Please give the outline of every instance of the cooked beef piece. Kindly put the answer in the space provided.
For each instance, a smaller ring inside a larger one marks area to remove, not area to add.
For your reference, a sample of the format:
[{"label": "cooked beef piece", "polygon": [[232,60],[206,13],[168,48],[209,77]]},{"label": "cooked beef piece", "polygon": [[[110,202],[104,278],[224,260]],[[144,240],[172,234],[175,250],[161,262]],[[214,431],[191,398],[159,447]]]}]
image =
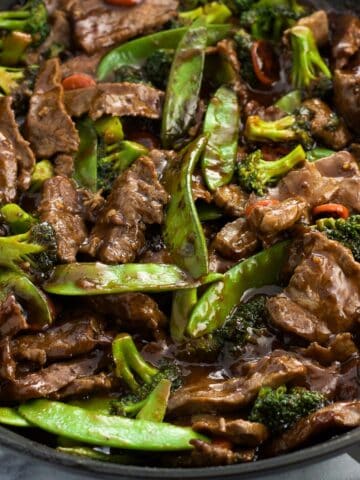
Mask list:
[{"label": "cooked beef piece", "polygon": [[247,117],[257,115],[262,119],[266,121],[273,121],[278,120],[284,117],[284,111],[277,107],[278,106],[273,105],[266,107],[254,99],[247,102],[244,106],[244,110],[243,115],[245,121]]},{"label": "cooked beef piece", "polygon": [[235,263],[237,263],[236,260],[232,260],[223,258],[218,252],[213,249],[209,249],[209,269],[211,272],[224,273],[234,266]]},{"label": "cooked beef piece", "polygon": [[341,333],[332,338],[327,346],[322,346],[316,342],[312,343],[300,353],[305,356],[316,360],[323,365],[329,365],[334,362],[344,362],[354,355],[359,353],[359,352],[352,338],[351,333]]},{"label": "cooked beef piece", "polygon": [[322,10],[318,10],[311,15],[301,18],[297,23],[297,25],[303,26],[307,27],[311,29],[314,35],[316,42],[319,47],[323,47],[328,43],[329,39],[329,24],[328,17],[326,11]]},{"label": "cooked beef piece", "polygon": [[73,117],[79,117],[86,113],[94,120],[98,119],[104,115],[123,116],[139,116],[156,119],[160,117],[162,109],[163,92],[147,85],[130,83],[101,83],[96,86],[72,90],[65,92],[65,103],[68,114]]},{"label": "cooked beef piece", "polygon": [[347,146],[351,139],[351,135],[342,119],[337,116],[328,106],[326,103],[318,99],[308,99],[302,105],[309,110],[313,115],[310,122],[311,131],[315,138],[334,150],[339,150]]},{"label": "cooked beef piece", "polygon": [[16,373],[16,364],[12,356],[10,345],[10,337],[6,337],[0,340],[0,378],[6,380],[14,380]]},{"label": "cooked beef piece", "polygon": [[70,155],[64,154],[60,154],[58,155],[57,155],[54,161],[54,171],[55,175],[68,177],[71,178],[73,174],[74,168],[74,160],[72,156]]},{"label": "cooked beef piece", "polygon": [[170,399],[168,406],[168,412],[173,415],[186,414],[224,412],[236,411],[240,408],[247,406],[256,396],[261,387],[266,386],[276,387],[300,377],[304,377],[306,373],[306,369],[300,361],[283,352],[275,352],[254,362],[249,362],[246,375],[215,383],[211,383],[211,380],[184,387],[176,391]]},{"label": "cooked beef piece", "polygon": [[87,189],[83,188],[78,190],[81,199],[81,203],[83,206],[84,217],[85,221],[91,223],[95,224],[100,213],[105,204],[105,200],[100,191],[94,193]]},{"label": "cooked beef piece", "polygon": [[198,467],[220,466],[253,461],[255,454],[255,450],[248,450],[236,452],[224,444],[209,443],[201,440],[191,440],[191,444],[195,447],[191,454],[187,466]]},{"label": "cooked beef piece", "polygon": [[82,317],[76,318],[61,325],[54,326],[44,332],[39,332],[34,335],[24,335],[13,340],[11,344],[11,350],[12,354],[16,360],[26,360],[43,365],[48,362],[63,359],[69,359],[73,357],[91,352],[97,346],[111,345],[112,335],[105,335],[103,322],[97,317],[88,314]]},{"label": "cooked beef piece", "polygon": [[91,233],[88,243],[85,247],[84,251],[106,263],[125,263],[133,261],[145,243],[144,233],[147,225],[154,224],[161,224],[163,220],[163,207],[167,203],[168,195],[158,181],[154,165],[149,157],[141,157],[133,165],[115,180],[110,194],[96,224]]},{"label": "cooked beef piece", "polygon": [[174,263],[172,257],[170,253],[166,248],[162,248],[162,249],[157,251],[151,250],[152,249],[147,250],[139,256],[138,261],[140,263],[151,263],[170,264]]},{"label": "cooked beef piece", "polygon": [[346,122],[348,127],[356,133],[360,133],[360,68],[356,68],[350,71],[344,71],[336,70],[334,76],[334,91],[335,95],[334,99],[337,110]]},{"label": "cooked beef piece", "polygon": [[217,53],[224,58],[228,65],[230,66],[232,75],[232,86],[234,90],[237,94],[241,105],[244,106],[248,103],[248,87],[246,83],[241,76],[241,67],[236,50],[235,42],[231,39],[222,39],[217,45]]},{"label": "cooked beef piece", "polygon": [[233,184],[229,184],[219,188],[214,192],[213,196],[215,204],[220,208],[223,209],[226,214],[232,217],[241,217],[244,215],[246,206],[248,199],[248,195],[237,185]]},{"label": "cooked beef piece", "polygon": [[50,17],[50,25],[51,27],[49,35],[37,50],[38,53],[47,55],[51,53],[51,49],[55,46],[60,46],[65,49],[69,49],[71,46],[71,27],[66,13],[60,10],[54,10]]},{"label": "cooked beef piece", "polygon": [[74,396],[80,396],[82,397],[86,395],[106,392],[111,390],[115,386],[116,380],[111,375],[103,373],[99,373],[94,375],[77,378],[71,382],[63,388],[58,391],[51,394],[49,398],[56,400]]},{"label": "cooked beef piece", "polygon": [[65,110],[63,88],[61,84],[61,75],[60,66],[58,58],[53,58],[44,63],[39,73],[31,100],[26,122],[28,138],[34,151],[38,158],[50,158],[59,153],[71,154],[77,151],[79,144],[79,138],[78,133],[70,117]]},{"label": "cooked beef piece", "polygon": [[99,52],[89,56],[84,54],[73,57],[61,64],[62,77],[65,78],[77,73],[84,73],[93,77],[96,78],[96,73],[97,67],[102,56],[103,56],[103,52]]},{"label": "cooked beef piece", "polygon": [[347,151],[340,151],[328,157],[323,158],[315,162],[315,165],[317,169],[323,177],[336,178],[342,180],[345,178],[351,178],[355,176],[360,176],[360,171],[359,166],[354,156]]},{"label": "cooked beef piece", "polygon": [[80,196],[75,187],[73,181],[65,177],[57,176],[46,181],[43,186],[42,197],[38,210],[40,214],[41,221],[49,222],[53,227],[55,231],[57,242],[59,260],[63,262],[75,262],[77,253],[80,246],[84,241],[87,233],[83,218],[82,206],[80,202]]},{"label": "cooked beef piece", "polygon": [[13,294],[9,294],[6,298],[2,299],[0,303],[0,337],[9,336],[13,336],[19,332],[28,329],[29,327],[25,313]]},{"label": "cooked beef piece", "polygon": [[302,355],[294,354],[297,359],[301,362],[306,369],[306,376],[295,382],[295,386],[300,386],[312,391],[317,391],[323,394],[329,401],[333,401],[335,399],[339,380],[341,376],[340,371],[340,366],[338,363],[334,363],[328,366],[323,366],[315,360],[303,357]]},{"label": "cooked beef piece", "polygon": [[192,194],[194,201],[198,200],[199,199],[204,201],[207,203],[211,203],[212,197],[212,196],[211,192],[206,189],[205,183],[201,174],[202,173],[196,173],[198,174],[193,174],[192,179]]},{"label": "cooked beef piece", "polygon": [[155,332],[164,327],[167,321],[165,316],[159,308],[157,303],[150,296],[140,293],[124,293],[125,294],[95,296],[87,298],[86,303],[96,311],[102,314],[110,316],[118,320],[122,327],[127,331],[139,331],[144,332],[148,331]]},{"label": "cooked beef piece", "polygon": [[351,402],[340,402],[332,404],[321,409],[300,420],[294,426],[277,438],[272,441],[266,449],[266,454],[272,456],[281,454],[307,444],[321,436],[323,439],[324,433],[333,434],[337,431],[346,430],[360,426],[360,401],[353,401]]},{"label": "cooked beef piece", "polygon": [[335,61],[335,67],[338,69],[343,69],[348,63],[351,58],[360,48],[360,19],[352,15],[342,15],[336,17],[335,28],[332,41],[332,54]]},{"label": "cooked beef piece", "polygon": [[216,438],[223,438],[228,440],[232,443],[238,445],[252,447],[256,447],[268,439],[269,432],[266,426],[260,423],[251,422],[240,418],[234,419],[229,419],[222,417],[210,415],[197,415],[192,418],[192,427],[194,430]]},{"label": "cooked beef piece", "polygon": [[8,203],[14,201],[17,195],[17,170],[18,170],[15,152],[11,144],[7,141],[5,136],[0,132],[0,203],[3,204]]},{"label": "cooked beef piece", "polygon": [[255,233],[249,228],[249,224],[245,218],[238,218],[238,219],[225,225],[217,234],[211,246],[216,249],[224,258],[228,258],[232,260],[240,260],[246,258],[254,253],[259,248],[260,243]]},{"label": "cooked beef piece", "polygon": [[143,0],[140,4],[127,7],[115,7],[107,4],[101,0],[87,0],[85,5],[82,0],[74,0],[71,5],[70,15],[74,24],[74,30],[75,38],[79,46],[88,53],[92,53],[105,47],[121,43],[130,38],[143,34],[160,27],[177,15],[178,0]]},{"label": "cooked beef piece", "polygon": [[267,306],[272,322],[278,327],[302,337],[309,341],[324,344],[329,338],[331,333],[349,332],[360,318],[360,312],[358,307],[360,303],[360,264],[355,261],[350,251],[339,243],[329,239],[321,233],[314,231],[306,234],[303,239],[303,252],[288,286],[282,294],[268,299]]},{"label": "cooked beef piece", "polygon": [[268,235],[271,234],[276,234],[282,231],[288,230],[290,228],[301,219],[306,220],[307,218],[308,208],[306,202],[299,198],[290,198],[281,202],[268,205],[264,205],[258,204],[252,208],[250,215],[248,217],[249,224],[253,231]]},{"label": "cooked beef piece", "polygon": [[0,389],[0,399],[8,401],[25,401],[31,399],[48,397],[63,389],[79,378],[88,377],[97,373],[104,356],[103,352],[96,351],[86,357],[80,358],[65,362],[59,363],[55,363],[47,367],[32,373],[28,373],[24,375],[19,375],[14,381],[4,384]]},{"label": "cooked beef piece", "polygon": [[152,160],[155,166],[156,171],[160,182],[168,165],[176,161],[176,155],[177,155],[175,151],[167,150],[152,149],[149,153],[149,156]]},{"label": "cooked beef piece", "polygon": [[336,399],[340,401],[349,401],[360,398],[360,356],[351,359],[342,366],[337,387],[336,395]]},{"label": "cooked beef piece", "polygon": [[[11,107],[12,100],[10,96],[0,97],[0,137],[2,142],[4,137],[11,146],[13,151],[12,155],[15,155],[17,166],[17,185],[20,190],[27,190],[30,184],[32,171],[33,171],[35,163],[35,157],[27,141],[20,134],[18,126],[16,122],[14,113]],[[12,177],[16,174],[13,163],[7,160],[7,167],[13,172]],[[2,148],[2,154],[5,158],[6,154],[7,146],[4,144]]]}]

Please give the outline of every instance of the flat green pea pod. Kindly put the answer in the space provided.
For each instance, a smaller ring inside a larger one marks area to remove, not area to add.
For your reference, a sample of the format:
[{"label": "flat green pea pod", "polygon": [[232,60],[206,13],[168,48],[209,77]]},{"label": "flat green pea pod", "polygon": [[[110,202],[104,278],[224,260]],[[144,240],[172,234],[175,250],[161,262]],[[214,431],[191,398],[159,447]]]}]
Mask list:
[{"label": "flat green pea pod", "polygon": [[318,147],[316,148],[306,152],[306,158],[308,162],[315,162],[320,159],[328,157],[334,154],[335,152],[336,151],[332,150],[326,148]]},{"label": "flat green pea pod", "polygon": [[93,122],[88,118],[80,119],[76,124],[80,139],[80,145],[74,161],[74,178],[81,187],[87,188],[91,191],[95,192],[97,189],[97,166],[98,144],[98,137]]},{"label": "flat green pea pod", "polygon": [[110,415],[113,398],[109,397],[94,397],[84,400],[75,400],[70,402],[71,405],[76,406],[89,411],[94,411],[100,414],[105,415]]},{"label": "flat green pea pod", "polygon": [[290,114],[294,113],[297,109],[301,107],[302,99],[302,94],[300,90],[293,90],[279,99],[275,104],[276,108],[277,107],[284,112],[290,115]]},{"label": "flat green pea pod", "polygon": [[19,427],[31,427],[31,424],[23,417],[19,414],[16,408],[4,407],[0,407],[0,423],[12,426]]},{"label": "flat green pea pod", "polygon": [[208,136],[208,140],[202,162],[202,170],[205,181],[209,189],[213,191],[222,186],[228,184],[231,180],[234,174],[237,150],[240,125],[240,109],[236,93],[230,87],[222,86],[216,92],[209,104],[205,118],[203,132]]},{"label": "flat green pea pod", "polygon": [[201,285],[201,280],[195,281],[188,276],[185,272],[175,265],[169,264],[139,264],[107,265],[97,262],[93,263],[76,263],[56,266],[51,277],[43,286],[45,291],[53,294],[75,296],[99,295],[104,294],[132,292],[153,292],[172,291]]},{"label": "flat green pea pod", "polygon": [[207,41],[207,28],[202,19],[198,19],[189,28],[179,43],[174,58],[171,68],[165,96],[162,120],[161,137],[164,148],[172,148],[181,146],[184,141],[195,118],[198,106],[200,89],[201,88],[205,59],[205,52]]},{"label": "flat green pea pod", "polygon": [[137,419],[142,420],[146,420],[154,422],[163,422],[166,413],[168,401],[170,396],[171,390],[171,382],[167,379],[162,379],[150,394],[146,400],[145,405],[141,409],[136,416]]},{"label": "flat green pea pod", "polygon": [[44,400],[36,400],[20,406],[19,411],[27,420],[36,426],[54,434],[59,435],[88,444],[133,450],[156,451],[173,451],[188,450],[192,448],[190,441],[194,439],[201,439],[206,440],[206,438],[189,428],[184,428],[165,423],[153,422],[116,416],[110,416],[102,415],[59,402]]},{"label": "flat green pea pod", "polygon": [[[158,49],[176,49],[180,41],[187,30],[187,27],[162,31],[130,41],[119,46],[109,52],[103,57],[98,66],[97,73],[98,80],[102,81],[108,77],[118,69],[124,65],[141,66],[145,63],[146,59]],[[225,37],[231,32],[231,25],[209,25],[208,30],[207,45],[213,45]]]},{"label": "flat green pea pod", "polygon": [[194,308],[187,327],[187,332],[190,337],[198,337],[210,333],[223,325],[227,317],[235,307],[240,302],[243,295],[247,290],[277,283],[284,263],[287,257],[289,242],[287,241],[275,245],[269,249],[265,250],[254,256],[247,259],[233,267],[224,274],[223,280],[210,286]]},{"label": "flat green pea pod", "polygon": [[192,143],[182,152],[180,160],[169,167],[165,174],[165,182],[171,199],[167,207],[163,232],[166,245],[171,253],[176,264],[187,272],[194,278],[198,278],[207,275],[208,271],[208,255],[205,237],[198,216],[192,194],[192,175],[206,144],[206,137],[202,136]]}]

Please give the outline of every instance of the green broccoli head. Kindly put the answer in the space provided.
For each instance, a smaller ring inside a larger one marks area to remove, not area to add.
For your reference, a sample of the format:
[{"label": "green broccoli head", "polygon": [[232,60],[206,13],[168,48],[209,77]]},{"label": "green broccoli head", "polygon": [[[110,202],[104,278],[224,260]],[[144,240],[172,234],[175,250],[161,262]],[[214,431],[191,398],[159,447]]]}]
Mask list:
[{"label": "green broccoli head", "polygon": [[303,417],[325,406],[327,402],[323,394],[315,391],[310,391],[304,388],[297,387],[293,388],[289,391],[286,386],[281,386],[276,389],[269,387],[263,387],[260,391],[251,411],[248,419],[251,421],[261,423],[267,426],[273,434],[277,434],[286,430]]},{"label": "green broccoli head", "polygon": [[258,83],[257,78],[254,71],[251,53],[252,43],[253,43],[250,34],[243,29],[239,29],[234,36],[236,51],[241,67],[241,76],[249,85],[254,86]]},{"label": "green broccoli head", "polygon": [[174,55],[174,50],[164,49],[158,49],[148,57],[145,63],[143,68],[144,74],[148,81],[156,87],[165,90],[167,84]]},{"label": "green broccoli head", "polygon": [[115,71],[114,78],[116,82],[143,83],[147,83],[143,72],[141,68],[129,65],[123,65]]},{"label": "green broccoli head", "polygon": [[263,195],[266,193],[267,187],[275,183],[295,167],[306,159],[306,155],[303,148],[300,144],[286,156],[274,161],[265,161],[261,150],[258,150],[246,156],[244,160],[239,165],[238,171],[239,181],[242,187],[249,192],[254,192],[259,195]]},{"label": "green broccoli head", "polygon": [[251,8],[254,3],[258,0],[224,0],[224,2],[230,9],[234,14],[238,15]]},{"label": "green broccoli head", "polygon": [[351,250],[355,260],[360,263],[360,215],[353,215],[346,219],[339,218],[341,219],[328,218],[317,220],[317,228],[329,238],[339,242]]}]

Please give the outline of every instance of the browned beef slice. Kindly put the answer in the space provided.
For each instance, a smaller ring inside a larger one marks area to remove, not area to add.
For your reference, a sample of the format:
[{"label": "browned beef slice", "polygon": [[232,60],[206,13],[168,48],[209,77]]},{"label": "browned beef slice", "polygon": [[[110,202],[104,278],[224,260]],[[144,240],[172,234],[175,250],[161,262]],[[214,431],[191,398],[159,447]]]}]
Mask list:
[{"label": "browned beef slice", "polygon": [[63,176],[68,177],[72,177],[74,169],[74,160],[72,156],[71,155],[63,154],[58,154],[54,160],[54,171],[55,175]]},{"label": "browned beef slice", "polygon": [[305,26],[311,29],[314,35],[317,45],[321,47],[327,44],[329,40],[329,23],[327,14],[325,10],[318,10],[310,15],[302,18],[296,23],[301,26]]},{"label": "browned beef slice", "polygon": [[343,120],[335,115],[331,110],[326,103],[318,99],[311,99],[304,102],[303,106],[307,108],[312,113],[313,117],[311,120],[311,131],[315,138],[323,143],[330,148],[337,150],[344,148],[351,141],[351,136]]},{"label": "browned beef slice", "polygon": [[94,193],[87,189],[83,188],[84,189],[78,189],[79,194],[81,198],[81,202],[83,206],[84,212],[84,217],[86,222],[96,223],[98,217],[105,203],[105,200],[100,191]]},{"label": "browned beef slice", "polygon": [[50,32],[48,36],[38,49],[38,53],[45,54],[49,51],[54,44],[63,46],[65,49],[69,49],[71,46],[71,27],[66,13],[60,10],[56,9],[52,13],[50,17]]},{"label": "browned beef slice", "polygon": [[330,240],[319,232],[311,232],[304,235],[303,246],[303,253],[288,286],[283,293],[268,300],[267,305],[272,321],[277,327],[298,335],[310,341],[316,341],[321,344],[327,341],[331,333],[349,332],[360,318],[360,264],[355,261],[350,251],[337,242]]},{"label": "browned beef slice", "polygon": [[14,201],[16,197],[17,193],[17,170],[18,170],[15,152],[12,146],[6,139],[4,135],[0,131],[0,204],[8,203]]},{"label": "browned beef slice", "polygon": [[7,297],[0,302],[0,337],[8,336],[12,336],[23,330],[29,329],[25,313],[13,294],[9,294]]},{"label": "browned beef slice", "polygon": [[126,263],[134,260],[145,242],[144,233],[146,226],[154,223],[161,224],[163,220],[163,208],[167,201],[168,195],[158,181],[154,165],[149,157],[141,157],[133,165],[115,180],[110,194],[96,224],[93,229],[84,251],[106,263]]},{"label": "browned beef slice", "polygon": [[225,225],[217,234],[211,246],[214,248],[225,258],[240,260],[249,256],[255,252],[259,246],[259,241],[253,231],[249,227],[247,220],[243,218],[238,219]]},{"label": "browned beef slice", "polygon": [[67,359],[90,352],[98,345],[107,345],[111,344],[111,336],[104,335],[104,326],[98,318],[89,315],[69,321],[61,325],[55,326],[44,332],[39,332],[35,335],[27,335],[19,337],[13,340],[11,347],[13,356],[18,360],[28,360],[43,365],[47,362],[62,359]]},{"label": "browned beef slice", "polygon": [[133,83],[101,83],[96,86],[73,90],[65,92],[65,103],[68,114],[73,117],[81,116],[86,113],[94,120],[99,118],[104,115],[129,116],[141,116],[151,118],[159,118],[162,110],[163,92],[147,85],[141,84],[134,84]]},{"label": "browned beef slice", "polygon": [[49,158],[56,154],[61,153],[71,154],[77,151],[79,144],[79,137],[76,129],[70,117],[65,110],[63,88],[61,84],[61,72],[58,58],[48,60],[44,63],[40,71],[35,85],[35,89],[30,101],[30,105],[26,122],[29,141],[38,158]]},{"label": "browned beef slice", "polygon": [[230,440],[232,443],[244,446],[255,447],[267,440],[269,433],[267,428],[264,424],[247,421],[240,418],[234,419],[229,419],[222,417],[211,415],[199,415],[192,417],[192,428],[197,431],[218,438],[222,438]]},{"label": "browned beef slice", "polygon": [[212,199],[212,195],[207,189],[201,173],[196,173],[198,174],[193,174],[192,179],[192,194],[194,201],[200,199],[206,202],[206,203],[210,203]]},{"label": "browned beef slice", "polygon": [[48,397],[69,385],[79,378],[88,377],[97,373],[104,355],[103,353],[98,351],[93,353],[86,357],[68,361],[61,363],[55,363],[43,369],[17,377],[14,381],[4,384],[0,390],[0,400],[6,400],[23,401],[36,398]]},{"label": "browned beef slice", "polygon": [[84,73],[91,76],[95,78],[98,64],[104,53],[100,52],[89,56],[84,54],[75,56],[64,62],[61,66],[62,73],[62,77],[65,78],[73,74],[80,73]]},{"label": "browned beef slice", "polygon": [[352,15],[341,15],[336,18],[332,42],[332,52],[335,62],[335,67],[341,69],[345,67],[351,58],[360,48],[360,19]]},{"label": "browned beef slice", "polygon": [[82,208],[79,195],[72,180],[62,176],[58,176],[50,179],[45,182],[43,187],[42,198],[39,206],[40,220],[48,222],[53,226],[56,234],[58,250],[58,257],[63,262],[75,262],[77,251],[86,238],[86,229],[82,215]]},{"label": "browned beef slice", "polygon": [[25,190],[29,187],[31,176],[35,163],[35,157],[27,141],[20,134],[18,126],[16,122],[14,113],[11,107],[11,97],[5,96],[0,98],[0,133],[6,138],[7,142],[11,145],[16,158],[17,166],[17,185],[21,190]]},{"label": "browned beef slice", "polygon": [[273,353],[249,364],[247,374],[241,377],[235,377],[221,382],[213,383],[209,380],[200,384],[191,385],[180,389],[175,392],[170,399],[168,407],[168,412],[175,415],[184,414],[223,412],[235,411],[249,404],[256,396],[261,387],[266,386],[270,386],[275,388],[280,385],[305,375],[306,371],[306,367],[298,360],[283,352],[273,352]]},{"label": "browned beef slice", "polygon": [[254,232],[258,232],[264,234],[275,234],[290,228],[301,219],[306,219],[308,210],[306,202],[301,199],[294,198],[290,198],[281,202],[270,205],[261,205],[257,204],[251,211],[251,213],[248,217],[248,221]]},{"label": "browned beef slice", "polygon": [[237,94],[241,105],[243,106],[247,104],[248,100],[248,86],[241,76],[241,66],[237,55],[235,42],[231,39],[222,39],[217,45],[217,51],[216,53],[220,55],[230,67],[232,75],[232,87]]},{"label": "browned beef slice", "polygon": [[328,157],[323,158],[315,162],[315,166],[322,176],[332,178],[336,178],[342,181],[346,178],[350,178],[355,177],[360,175],[360,171],[359,166],[355,158],[352,154],[347,151],[339,151]]},{"label": "browned beef slice", "polygon": [[227,215],[234,217],[240,217],[244,215],[246,206],[248,199],[248,195],[244,192],[243,192],[239,186],[234,184],[231,184],[220,187],[215,191],[213,195],[215,204],[220,208],[222,208]]},{"label": "browned beef slice", "polygon": [[176,151],[166,150],[153,149],[149,152],[149,156],[152,160],[155,166],[156,170],[159,180],[161,180],[164,173],[168,165],[176,161]]},{"label": "browned beef slice", "polygon": [[355,401],[351,402],[338,402],[325,407],[313,413],[297,422],[294,426],[279,437],[274,439],[266,449],[266,453],[270,456],[278,455],[309,443],[312,440],[318,438],[322,435],[336,431],[354,428],[360,425],[360,401]]},{"label": "browned beef slice", "polygon": [[339,113],[345,120],[349,128],[358,134],[360,133],[360,70],[359,68],[348,71],[344,71],[336,70],[334,76],[334,82],[335,104]]},{"label": "browned beef slice", "polygon": [[126,7],[116,7],[108,5],[101,0],[87,0],[85,4],[80,0],[72,1],[71,16],[75,26],[75,37],[79,46],[88,53],[92,53],[103,48],[115,44],[121,43],[128,39],[150,31],[161,26],[177,14],[178,0],[145,0],[134,6]]},{"label": "browned beef slice", "polygon": [[115,379],[110,375],[106,374],[102,372],[91,376],[78,378],[69,383],[68,385],[56,392],[51,394],[50,398],[57,400],[71,396],[82,396],[97,393],[109,391],[114,387],[115,383]]},{"label": "browned beef slice", "polygon": [[344,362],[354,355],[359,353],[350,333],[341,333],[332,338],[327,346],[323,346],[315,342],[311,343],[307,348],[302,351],[302,355],[312,358],[318,361],[323,365],[329,365],[335,361]]},{"label": "browned beef slice", "polygon": [[224,445],[213,444],[200,440],[192,440],[190,443],[195,447],[188,462],[187,466],[198,467],[203,467],[228,465],[245,462],[254,461],[255,451],[251,450],[248,450],[236,452]]},{"label": "browned beef slice", "polygon": [[14,380],[16,372],[16,364],[12,356],[10,345],[10,337],[6,337],[0,340],[0,378],[7,380]]},{"label": "browned beef slice", "polygon": [[357,357],[352,358],[342,366],[341,370],[341,374],[337,385],[336,398],[339,401],[350,401],[357,398],[360,398],[360,356],[355,356]]}]

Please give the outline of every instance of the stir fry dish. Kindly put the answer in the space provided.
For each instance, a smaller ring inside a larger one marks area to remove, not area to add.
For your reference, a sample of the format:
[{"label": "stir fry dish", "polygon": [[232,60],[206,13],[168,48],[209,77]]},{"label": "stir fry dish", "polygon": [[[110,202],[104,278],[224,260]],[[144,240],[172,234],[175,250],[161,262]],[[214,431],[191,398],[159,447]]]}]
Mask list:
[{"label": "stir fry dish", "polygon": [[205,467],[257,461],[321,442],[360,426],[360,19],[353,13],[319,10],[313,4],[291,0],[25,0],[0,14],[0,422],[12,430],[67,454],[121,464],[166,467]]}]

